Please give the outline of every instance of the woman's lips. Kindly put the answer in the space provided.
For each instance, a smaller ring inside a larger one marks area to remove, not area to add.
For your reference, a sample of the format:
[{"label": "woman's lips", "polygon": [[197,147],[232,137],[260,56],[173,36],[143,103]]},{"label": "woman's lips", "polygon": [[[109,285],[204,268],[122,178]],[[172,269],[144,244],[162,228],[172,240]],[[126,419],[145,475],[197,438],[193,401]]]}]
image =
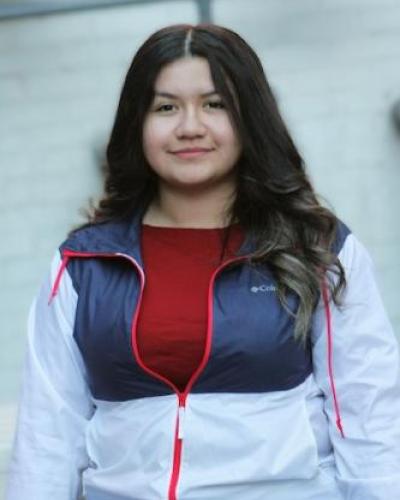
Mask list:
[{"label": "woman's lips", "polygon": [[210,149],[192,148],[194,149],[188,149],[176,151],[173,153],[180,158],[184,159],[197,158],[205,155],[211,151],[213,151]]}]

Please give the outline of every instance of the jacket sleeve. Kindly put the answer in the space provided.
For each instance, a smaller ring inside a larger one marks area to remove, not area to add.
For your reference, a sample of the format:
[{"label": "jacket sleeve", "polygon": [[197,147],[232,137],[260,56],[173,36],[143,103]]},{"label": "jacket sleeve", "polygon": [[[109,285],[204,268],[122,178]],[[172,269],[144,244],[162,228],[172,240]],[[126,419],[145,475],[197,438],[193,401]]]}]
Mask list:
[{"label": "jacket sleeve", "polygon": [[[384,500],[400,498],[400,396],[398,344],[384,310],[375,281],[370,257],[359,241],[351,233],[346,239],[339,256],[346,273],[347,287],[342,299],[342,305],[337,307],[330,302],[332,336],[332,358],[333,376],[329,378],[327,322],[323,305],[319,305],[315,314],[312,334],[314,371],[317,383],[325,396],[324,406],[329,422],[329,432],[335,459],[337,480],[345,500]],[[333,378],[338,406],[344,433],[343,438],[336,425],[337,414],[331,384]]]},{"label": "jacket sleeve", "polygon": [[79,498],[81,471],[88,466],[88,458],[85,451],[85,427],[93,412],[93,406],[86,380],[84,365],[78,348],[72,336],[77,302],[77,296],[68,272],[64,271],[58,292],[49,305],[50,292],[60,265],[60,257],[58,253],[53,260],[51,272],[43,284],[31,308],[28,321],[28,336],[19,409],[6,489],[6,500],[75,500]]}]

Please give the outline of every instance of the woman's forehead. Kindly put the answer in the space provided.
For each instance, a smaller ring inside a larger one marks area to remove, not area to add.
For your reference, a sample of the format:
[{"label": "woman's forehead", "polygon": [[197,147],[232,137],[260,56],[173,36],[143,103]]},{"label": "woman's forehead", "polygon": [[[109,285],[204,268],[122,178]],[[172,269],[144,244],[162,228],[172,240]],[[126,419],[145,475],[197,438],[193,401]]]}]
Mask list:
[{"label": "woman's forehead", "polygon": [[206,96],[216,92],[215,86],[212,77],[208,61],[204,58],[195,56],[197,57],[186,57],[178,59],[168,64],[161,69],[156,79],[154,87],[154,91],[156,95],[163,95],[167,97],[177,96],[194,95]]}]

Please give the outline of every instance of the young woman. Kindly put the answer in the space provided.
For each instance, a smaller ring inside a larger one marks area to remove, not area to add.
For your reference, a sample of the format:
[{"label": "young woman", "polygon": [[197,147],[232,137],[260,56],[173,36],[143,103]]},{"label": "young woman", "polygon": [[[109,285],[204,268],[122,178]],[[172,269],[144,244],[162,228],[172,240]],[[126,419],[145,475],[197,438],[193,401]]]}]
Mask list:
[{"label": "young woman", "polygon": [[107,151],[107,175],[104,195],[88,224],[73,232],[57,251],[51,270],[30,312],[27,361],[15,443],[9,474],[8,500],[76,500],[82,488],[88,500],[244,500],[384,500],[400,498],[400,409],[398,348],[375,285],[369,256],[350,230],[318,202],[298,153],[281,118],[258,57],[240,36],[223,27],[176,25],[157,31],[140,47],[127,73]]}]

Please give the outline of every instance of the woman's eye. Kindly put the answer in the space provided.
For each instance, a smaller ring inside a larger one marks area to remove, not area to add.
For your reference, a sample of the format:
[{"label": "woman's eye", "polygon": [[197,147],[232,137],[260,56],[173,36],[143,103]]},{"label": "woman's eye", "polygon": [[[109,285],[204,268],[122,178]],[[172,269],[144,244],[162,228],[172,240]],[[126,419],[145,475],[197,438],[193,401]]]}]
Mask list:
[{"label": "woman's eye", "polygon": [[164,104],[156,107],[156,111],[159,112],[165,112],[172,111],[174,107],[174,105],[172,104]]},{"label": "woman's eye", "polygon": [[225,107],[222,101],[209,101],[206,105],[214,109],[221,109],[225,108]]}]

